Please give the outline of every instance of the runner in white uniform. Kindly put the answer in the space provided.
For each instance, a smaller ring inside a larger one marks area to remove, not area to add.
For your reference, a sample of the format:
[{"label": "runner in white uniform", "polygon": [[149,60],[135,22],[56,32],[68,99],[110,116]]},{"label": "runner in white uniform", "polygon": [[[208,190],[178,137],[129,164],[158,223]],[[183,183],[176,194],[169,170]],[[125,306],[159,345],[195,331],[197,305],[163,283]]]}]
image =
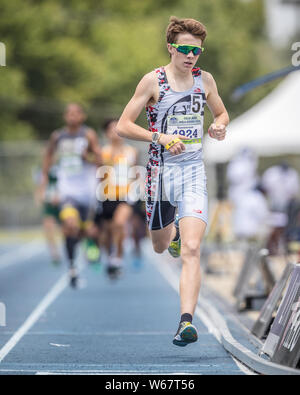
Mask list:
[{"label": "runner in white uniform", "polygon": [[189,216],[200,218],[206,223],[208,216],[206,182],[206,178],[204,166],[202,159],[202,146],[204,107],[206,103],[205,93],[200,68],[192,69],[194,83],[191,89],[181,92],[176,92],[170,87],[164,67],[154,70],[157,74],[161,100],[154,105],[146,108],[150,129],[176,137],[181,136],[186,137],[185,151],[177,155],[173,155],[160,144],[152,144],[149,151],[150,159],[148,164],[147,195],[147,215],[150,230],[161,229],[173,222],[176,208],[178,208],[179,219]]},{"label": "runner in white uniform", "polygon": [[[147,185],[147,215],[153,247],[156,252],[161,253],[167,249],[174,256],[181,255],[182,267],[180,283],[181,316],[178,330],[173,340],[174,345],[184,346],[197,340],[197,331],[192,321],[199,294],[201,277],[200,266],[200,244],[206,229],[207,217],[207,204],[206,179],[202,157],[203,116],[206,102],[214,118],[214,122],[209,129],[210,136],[218,140],[224,140],[229,117],[217,90],[215,82],[211,74],[194,67],[203,50],[202,45],[206,35],[206,29],[201,23],[193,19],[178,19],[172,16],[167,31],[167,46],[171,59],[169,64],[145,75],[138,85],[134,95],[127,105],[119,121],[117,128],[121,136],[147,142],[150,142]],[[145,106],[149,124],[149,131],[139,126],[135,122]],[[180,217],[174,223],[176,206]]]},{"label": "runner in white uniform", "polygon": [[78,277],[76,269],[74,266],[75,252],[76,245],[82,236],[92,236],[93,229],[92,224],[88,230],[87,222],[90,218],[91,210],[96,203],[96,165],[100,165],[101,161],[101,154],[97,136],[95,131],[83,124],[86,117],[84,111],[80,105],[74,103],[68,105],[64,115],[66,126],[52,133],[44,158],[43,165],[43,180],[42,184],[46,185],[49,168],[53,162],[56,155],[58,156],[58,191],[61,203],[60,218],[65,239],[66,252],[70,267],[70,282],[72,286],[76,286]]},{"label": "runner in white uniform", "polygon": [[57,146],[58,162],[59,160],[58,180],[57,187],[62,204],[65,205],[69,202],[87,208],[91,207],[96,201],[95,191],[96,189],[96,166],[83,159],[83,154],[89,145],[89,141],[87,135],[89,128],[85,125],[81,125],[76,133],[70,133],[67,127],[58,131]]}]

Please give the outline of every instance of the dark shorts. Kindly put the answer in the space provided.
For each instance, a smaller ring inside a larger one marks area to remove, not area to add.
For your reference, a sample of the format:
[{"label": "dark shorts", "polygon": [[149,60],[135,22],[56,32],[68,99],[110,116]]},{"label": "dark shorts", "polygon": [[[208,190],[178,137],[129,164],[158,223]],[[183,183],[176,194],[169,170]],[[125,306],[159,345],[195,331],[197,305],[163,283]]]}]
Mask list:
[{"label": "dark shorts", "polygon": [[208,218],[208,206],[205,169],[202,160],[196,163],[192,161],[188,162],[179,163],[178,166],[166,165],[160,167],[149,163],[147,166],[146,191],[146,212],[148,225],[150,230],[158,230],[166,227],[174,221],[177,209],[179,218],[188,217],[194,217],[200,219],[207,224]]},{"label": "dark shorts", "polygon": [[81,222],[85,222],[91,219],[93,212],[92,208],[90,206],[81,204],[79,203],[74,200],[69,199],[67,200],[61,204],[59,214],[60,220],[65,220],[63,219],[69,216],[78,216]]},{"label": "dark shorts", "polygon": [[53,217],[58,223],[60,222],[59,218],[60,206],[45,202],[43,205],[42,213],[44,217]]},{"label": "dark shorts", "polygon": [[114,214],[114,213],[117,208],[121,203],[125,203],[129,204],[132,208],[133,210],[133,214],[137,215],[144,221],[146,221],[145,210],[145,203],[142,201],[138,201],[132,204],[127,203],[129,202],[119,201],[107,201],[109,200],[102,202],[98,205],[94,219],[95,224],[100,225],[101,221],[105,220],[109,221],[113,218]]},{"label": "dark shorts", "polygon": [[[158,230],[163,228],[167,226],[174,221],[176,213],[176,206],[174,206],[168,201],[162,199],[162,177],[159,171],[159,167],[153,167],[149,162],[147,166],[146,191],[146,219],[150,230]],[[154,184],[155,186],[154,192],[157,188],[157,199],[153,199],[153,186]],[[153,180],[153,175],[156,180],[157,181]],[[155,173],[152,169],[156,169]]]},{"label": "dark shorts", "polygon": [[146,211],[145,202],[140,200],[137,201],[137,202],[132,205],[133,210],[133,214],[139,216],[142,221],[146,222]]},{"label": "dark shorts", "polygon": [[102,202],[98,205],[94,219],[95,224],[100,225],[102,221],[108,221],[112,219],[115,211],[119,204],[124,203],[123,201],[107,201],[109,200]]}]

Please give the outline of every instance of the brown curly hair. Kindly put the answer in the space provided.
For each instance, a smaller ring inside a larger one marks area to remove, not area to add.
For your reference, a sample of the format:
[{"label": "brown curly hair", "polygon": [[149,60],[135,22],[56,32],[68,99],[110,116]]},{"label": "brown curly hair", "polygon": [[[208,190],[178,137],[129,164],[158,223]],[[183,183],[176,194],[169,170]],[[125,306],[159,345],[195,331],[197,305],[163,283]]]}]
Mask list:
[{"label": "brown curly hair", "polygon": [[207,34],[206,27],[200,22],[194,19],[187,18],[183,19],[180,19],[174,16],[171,16],[169,25],[168,25],[166,33],[167,43],[176,43],[177,38],[178,34],[183,33],[189,33],[201,39],[203,43]]}]

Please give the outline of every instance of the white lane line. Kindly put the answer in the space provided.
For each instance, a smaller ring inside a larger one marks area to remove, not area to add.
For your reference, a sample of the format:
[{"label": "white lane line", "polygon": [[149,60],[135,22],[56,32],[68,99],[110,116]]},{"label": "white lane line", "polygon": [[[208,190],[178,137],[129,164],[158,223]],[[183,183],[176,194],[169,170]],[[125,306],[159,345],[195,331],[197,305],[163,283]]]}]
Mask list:
[{"label": "white lane line", "polygon": [[[36,331],[32,331],[27,335],[30,336],[69,336],[76,336],[74,337],[83,336],[105,336],[109,337],[120,336],[157,336],[166,335],[168,336],[174,334],[173,332],[162,331],[148,332],[132,332],[134,331],[128,332],[82,332],[78,333],[72,332],[56,332],[46,331],[42,332]],[[3,331],[0,335],[11,335],[15,333],[13,332],[7,332]]]},{"label": "white lane line", "polygon": [[[198,376],[202,374],[198,372],[185,372],[171,371],[167,371],[159,369],[153,369],[152,368],[150,372],[149,369],[129,370],[130,369],[124,370],[113,370],[109,369],[95,370],[73,370],[75,369],[67,370],[47,370],[41,371],[37,369],[1,369],[0,373],[7,374],[7,373],[22,374],[26,373],[38,375],[100,375],[106,375],[110,374],[117,375],[149,375],[149,376],[158,374],[163,375],[196,375]],[[199,365],[203,367],[211,368],[211,365]],[[162,368],[169,367],[169,365],[162,365]],[[178,365],[174,365],[174,369],[177,369]]]},{"label": "white lane line", "polygon": [[0,255],[0,269],[2,269],[15,264],[19,264],[24,262],[41,253],[45,250],[45,248],[44,244],[35,240],[27,244],[23,245],[15,250],[15,249],[6,252]]},{"label": "white lane line", "polygon": [[[179,281],[178,277],[166,262],[158,264],[156,260],[153,260],[155,265],[160,273],[161,273],[168,283],[172,286],[175,291],[179,294]],[[207,328],[209,332],[213,334],[220,344],[222,344],[221,339],[221,335],[217,328],[213,322],[203,309],[202,310],[198,304],[195,311],[196,314],[204,324]],[[239,369],[248,375],[253,375],[254,373],[231,356],[231,357],[236,364]]]},{"label": "white lane line", "polygon": [[[127,371],[119,370],[79,370],[57,371],[37,371],[35,375],[41,376],[56,375],[54,376],[61,375],[117,375],[115,376],[122,375],[120,376],[127,375],[145,375],[149,376],[154,375],[158,375],[158,374],[162,376],[166,375],[170,376],[175,375],[195,375],[199,376],[203,374],[199,373],[189,372],[173,372],[157,370],[125,370]],[[165,365],[168,366],[170,365]]]},{"label": "white lane line", "polygon": [[40,303],[27,319],[15,333],[8,341],[0,351],[0,364],[7,355],[17,344],[22,338],[38,320],[45,311],[62,292],[68,284],[68,276],[65,274],[59,279],[53,287],[43,299]]}]

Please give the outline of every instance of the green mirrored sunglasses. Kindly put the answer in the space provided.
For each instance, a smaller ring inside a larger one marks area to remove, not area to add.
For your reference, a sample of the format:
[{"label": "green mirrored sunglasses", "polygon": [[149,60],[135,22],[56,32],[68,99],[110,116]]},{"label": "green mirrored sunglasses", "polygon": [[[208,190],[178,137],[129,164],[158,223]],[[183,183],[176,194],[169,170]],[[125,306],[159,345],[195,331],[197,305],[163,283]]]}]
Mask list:
[{"label": "green mirrored sunglasses", "polygon": [[195,56],[199,55],[204,52],[204,48],[202,47],[192,45],[178,44],[171,43],[172,46],[179,52],[187,55],[188,54],[192,51]]}]

